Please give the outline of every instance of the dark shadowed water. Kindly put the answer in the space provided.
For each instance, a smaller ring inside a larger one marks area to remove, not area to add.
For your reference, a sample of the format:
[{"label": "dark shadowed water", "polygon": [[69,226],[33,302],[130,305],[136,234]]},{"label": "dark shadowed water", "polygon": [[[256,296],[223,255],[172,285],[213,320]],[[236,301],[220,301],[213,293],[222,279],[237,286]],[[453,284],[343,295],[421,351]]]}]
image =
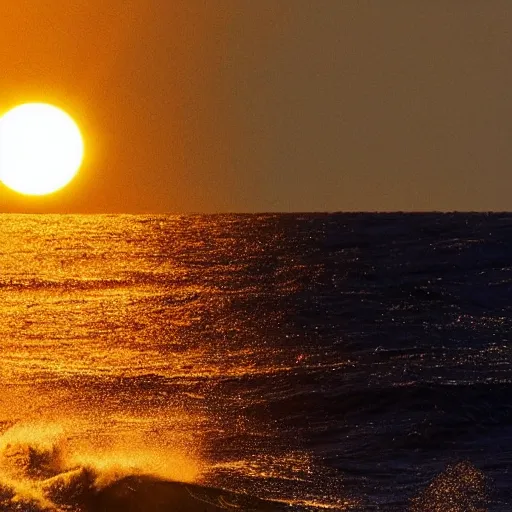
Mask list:
[{"label": "dark shadowed water", "polygon": [[441,512],[510,511],[512,498],[509,472],[512,468],[512,214],[293,214],[287,215],[157,216],[44,216],[0,215],[0,430],[0,509],[31,511],[122,511],[317,510]]}]

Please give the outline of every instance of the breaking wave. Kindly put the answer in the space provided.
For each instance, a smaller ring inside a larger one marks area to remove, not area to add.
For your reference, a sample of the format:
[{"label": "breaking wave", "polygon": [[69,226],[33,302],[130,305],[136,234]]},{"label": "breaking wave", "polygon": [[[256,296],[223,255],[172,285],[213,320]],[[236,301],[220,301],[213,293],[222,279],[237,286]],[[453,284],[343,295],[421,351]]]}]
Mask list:
[{"label": "breaking wave", "polygon": [[483,472],[475,467],[468,460],[447,466],[444,472],[434,478],[427,488],[411,501],[410,512],[485,512],[488,499],[488,483]]},{"label": "breaking wave", "polygon": [[[227,510],[240,510],[258,512],[278,512],[291,509],[292,502],[267,501],[234,492],[201,486],[201,464],[190,455],[186,456],[178,451],[172,453],[146,447],[139,450],[136,444],[124,439],[124,449],[112,442],[108,448],[99,446],[83,448],[71,442],[62,424],[25,423],[13,425],[0,436],[0,510],[7,512],[153,512],[178,509],[187,512],[219,512]],[[484,474],[467,461],[449,466],[410,502],[410,512],[436,511],[443,512],[483,512],[488,496]],[[335,510],[361,510],[361,503],[347,500],[344,504],[336,505]],[[300,510],[318,510],[328,507],[317,503],[301,503]]]},{"label": "breaking wave", "polygon": [[199,479],[200,471],[198,462],[179,453],[160,453],[156,450],[138,450],[132,447],[124,451],[116,448],[87,450],[71,447],[64,428],[58,424],[33,424],[16,424],[0,435],[0,507],[1,511],[46,512],[72,512],[156,510],[163,505],[178,504],[184,510],[216,511],[232,508],[244,497],[194,484]]}]

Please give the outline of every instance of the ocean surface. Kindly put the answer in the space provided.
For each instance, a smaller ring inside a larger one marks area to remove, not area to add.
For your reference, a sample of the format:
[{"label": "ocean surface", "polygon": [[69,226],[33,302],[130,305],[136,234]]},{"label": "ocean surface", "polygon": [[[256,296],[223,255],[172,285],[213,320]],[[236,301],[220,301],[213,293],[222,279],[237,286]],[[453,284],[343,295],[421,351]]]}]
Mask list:
[{"label": "ocean surface", "polygon": [[512,214],[332,214],[145,216],[0,215],[0,510],[29,512],[186,511],[311,511],[510,512],[512,503]]}]

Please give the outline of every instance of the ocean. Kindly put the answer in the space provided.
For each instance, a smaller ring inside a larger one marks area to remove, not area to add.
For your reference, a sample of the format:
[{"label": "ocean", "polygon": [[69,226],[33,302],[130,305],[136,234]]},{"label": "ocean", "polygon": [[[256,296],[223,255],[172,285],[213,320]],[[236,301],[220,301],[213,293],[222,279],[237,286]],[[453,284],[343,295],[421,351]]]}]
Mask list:
[{"label": "ocean", "polygon": [[171,215],[0,215],[0,510],[30,512],[310,511],[509,512],[512,506],[512,214],[417,213],[353,214]]}]

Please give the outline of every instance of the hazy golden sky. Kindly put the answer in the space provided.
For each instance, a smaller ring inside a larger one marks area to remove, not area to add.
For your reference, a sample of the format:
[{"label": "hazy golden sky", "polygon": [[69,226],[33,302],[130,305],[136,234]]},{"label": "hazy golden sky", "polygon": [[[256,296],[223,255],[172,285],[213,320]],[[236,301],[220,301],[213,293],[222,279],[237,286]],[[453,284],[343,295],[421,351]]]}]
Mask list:
[{"label": "hazy golden sky", "polygon": [[161,212],[383,210],[511,210],[510,188],[512,164],[512,2],[508,0],[285,0],[79,0],[6,0],[0,3],[0,111],[26,101],[51,101],[73,114],[85,132],[89,156],[75,182],[54,196],[36,199],[21,198],[0,186],[0,211]]}]

